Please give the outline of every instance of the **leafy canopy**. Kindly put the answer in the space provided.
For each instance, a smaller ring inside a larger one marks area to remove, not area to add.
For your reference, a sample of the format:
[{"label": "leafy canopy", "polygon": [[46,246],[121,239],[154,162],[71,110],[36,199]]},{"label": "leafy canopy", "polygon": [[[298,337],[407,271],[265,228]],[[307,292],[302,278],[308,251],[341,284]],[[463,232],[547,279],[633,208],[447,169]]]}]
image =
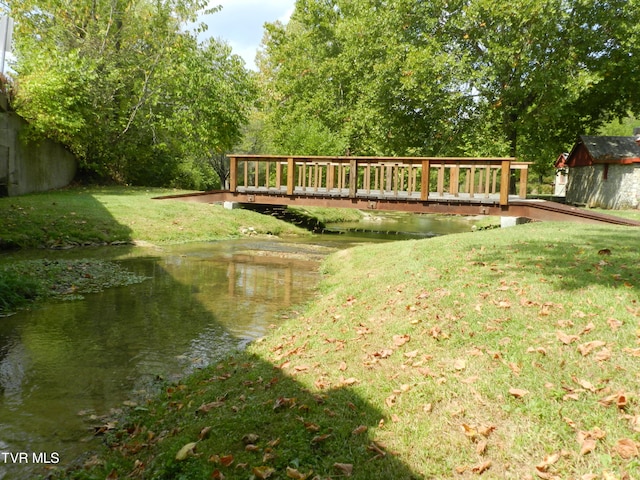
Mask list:
[{"label": "leafy canopy", "polygon": [[511,155],[536,163],[541,171],[581,133],[591,132],[612,119],[640,109],[638,81],[640,8],[638,0],[514,0],[506,3],[489,0],[398,0],[392,3],[381,0],[298,0],[289,24],[268,24],[259,63],[261,85],[268,100],[268,122],[278,139],[300,123],[319,122],[335,136],[345,139],[348,150],[353,154],[418,155]]},{"label": "leafy canopy", "polygon": [[17,0],[11,3],[11,14],[15,19],[17,89],[16,110],[31,123],[33,135],[62,141],[79,157],[85,171],[122,182],[152,185],[178,183],[194,187],[194,183],[210,181],[197,174],[195,166],[215,154],[230,148],[240,138],[241,127],[247,121],[248,108],[255,93],[250,77],[242,62],[226,44],[212,40],[199,44],[196,36],[204,27],[188,32],[184,26],[195,21],[208,2],[203,0]]}]

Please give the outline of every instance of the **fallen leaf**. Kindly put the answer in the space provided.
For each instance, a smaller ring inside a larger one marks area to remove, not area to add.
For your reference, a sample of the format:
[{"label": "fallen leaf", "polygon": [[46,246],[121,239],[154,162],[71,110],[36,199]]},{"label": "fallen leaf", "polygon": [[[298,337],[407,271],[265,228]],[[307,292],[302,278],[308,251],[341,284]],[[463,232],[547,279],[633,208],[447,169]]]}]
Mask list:
[{"label": "fallen leaf", "polygon": [[624,459],[630,459],[639,456],[639,452],[637,444],[633,440],[625,438],[618,441],[615,447],[616,452]]},{"label": "fallen leaf", "polygon": [[304,425],[306,430],[312,432],[317,432],[320,430],[320,426],[317,424],[310,422],[305,422]]},{"label": "fallen leaf", "polygon": [[579,385],[586,390],[591,391],[589,392],[595,393],[597,389],[596,388],[592,383],[588,381],[583,379],[579,379],[575,377],[571,378]]},{"label": "fallen leaf", "polygon": [[556,336],[563,344],[568,345],[578,340],[580,336],[576,335],[570,335],[565,333],[561,331],[557,331]]},{"label": "fallen leaf", "polygon": [[454,363],[454,368],[459,371],[464,370],[466,367],[466,361],[463,359],[457,359]]},{"label": "fallen leaf", "polygon": [[581,334],[585,334],[589,333],[595,329],[595,324],[594,326],[593,322],[591,322],[585,326],[582,331]]},{"label": "fallen leaf", "polygon": [[332,436],[331,434],[325,434],[317,436],[316,436],[312,438],[311,443],[315,444],[323,442]]},{"label": "fallen leaf", "polygon": [[220,464],[226,467],[230,466],[234,461],[234,456],[231,454],[220,457],[219,460]]},{"label": "fallen leaf", "polygon": [[476,453],[479,455],[483,455],[486,451],[488,443],[486,439],[481,439],[476,445]]},{"label": "fallen leaf", "polygon": [[472,467],[472,472],[477,474],[479,475],[491,468],[492,462],[491,460],[488,460],[484,462],[479,464]]},{"label": "fallen leaf", "polygon": [[257,434],[253,433],[248,433],[250,434],[247,434],[242,437],[242,441],[245,445],[250,444],[254,444],[259,440],[259,436]]},{"label": "fallen leaf", "polygon": [[353,377],[349,377],[351,378],[344,379],[344,377],[341,381],[342,386],[343,385],[350,386],[355,384],[359,382],[359,380]]},{"label": "fallen leaf", "polygon": [[408,342],[410,341],[411,336],[406,334],[404,335],[394,335],[393,338],[394,345],[398,347],[402,346]]},{"label": "fallen leaf", "polygon": [[581,455],[585,455],[592,452],[595,449],[596,445],[596,440],[592,438],[587,438],[581,443],[580,454]]},{"label": "fallen leaf", "polygon": [[547,350],[542,347],[530,347],[527,349],[527,353],[538,353],[542,355],[546,355],[547,352],[545,351]]},{"label": "fallen leaf", "polygon": [[195,449],[197,445],[197,442],[190,442],[183,446],[177,453],[175,457],[176,461],[182,461],[186,459],[191,456],[195,455]]},{"label": "fallen leaf", "polygon": [[224,480],[225,478],[224,474],[217,469],[213,471],[211,475],[211,478],[215,480]]},{"label": "fallen leaf", "polygon": [[612,318],[608,318],[607,323],[613,332],[620,328],[623,324],[622,322],[616,319]]},{"label": "fallen leaf", "polygon": [[560,457],[560,453],[555,453],[553,454],[548,456],[544,458],[542,462],[536,465],[536,469],[539,471],[546,472],[549,466],[554,464],[558,461]]},{"label": "fallen leaf", "polygon": [[351,464],[339,463],[334,463],[333,467],[344,475],[348,477],[352,475],[353,469],[353,465]]},{"label": "fallen leaf", "polygon": [[509,393],[516,398],[522,398],[530,393],[529,391],[521,389],[513,388],[509,388]]},{"label": "fallen leaf", "polygon": [[596,353],[594,357],[596,361],[601,362],[608,360],[611,358],[612,352],[605,346]]},{"label": "fallen leaf", "polygon": [[271,467],[267,466],[261,466],[257,467],[253,467],[252,469],[252,473],[256,476],[255,477],[261,480],[264,480],[268,478],[274,473],[275,473],[275,469]]},{"label": "fallen leaf", "polygon": [[197,410],[198,413],[207,413],[214,408],[218,408],[223,406],[225,402],[221,401],[216,401],[201,405]]},{"label": "fallen leaf", "polygon": [[300,472],[296,469],[289,467],[286,468],[286,473],[287,477],[296,480],[306,480],[313,472],[314,471],[307,472],[309,473],[304,474]]},{"label": "fallen leaf", "polygon": [[200,441],[208,437],[213,427],[209,426],[208,427],[204,427],[200,432],[198,437]]},{"label": "fallen leaf", "polygon": [[597,340],[578,345],[577,349],[581,354],[582,356],[586,356],[588,355],[595,349],[606,345],[606,342]]},{"label": "fallen leaf", "polygon": [[368,430],[368,427],[365,425],[360,425],[352,431],[352,435],[358,435],[364,433]]}]

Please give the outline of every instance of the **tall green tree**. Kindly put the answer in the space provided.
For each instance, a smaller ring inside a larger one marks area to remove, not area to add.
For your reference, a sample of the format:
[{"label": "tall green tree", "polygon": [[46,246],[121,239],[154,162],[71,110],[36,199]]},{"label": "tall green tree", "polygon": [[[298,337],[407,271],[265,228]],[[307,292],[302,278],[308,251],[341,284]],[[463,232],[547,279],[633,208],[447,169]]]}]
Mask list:
[{"label": "tall green tree", "polygon": [[290,23],[268,25],[261,62],[262,86],[269,92],[271,125],[277,130],[289,130],[294,122],[309,118],[319,121],[334,134],[346,137],[350,152],[359,154],[482,155],[512,155],[524,160],[537,161],[541,171],[581,133],[593,131],[610,119],[640,108],[638,93],[640,2],[636,0],[515,0],[506,3],[493,0],[396,0],[298,0]]},{"label": "tall green tree", "polygon": [[177,178],[184,178],[185,165],[193,165],[210,156],[230,148],[238,139],[254,93],[249,75],[241,61],[226,45],[215,41],[199,44],[196,36],[199,31],[185,31],[185,24],[197,21],[197,17],[208,2],[203,0],[16,0],[11,3],[11,13],[16,21],[15,35],[17,56],[17,111],[31,123],[34,134],[62,141],[79,157],[85,170],[122,182],[151,184],[170,183]]}]

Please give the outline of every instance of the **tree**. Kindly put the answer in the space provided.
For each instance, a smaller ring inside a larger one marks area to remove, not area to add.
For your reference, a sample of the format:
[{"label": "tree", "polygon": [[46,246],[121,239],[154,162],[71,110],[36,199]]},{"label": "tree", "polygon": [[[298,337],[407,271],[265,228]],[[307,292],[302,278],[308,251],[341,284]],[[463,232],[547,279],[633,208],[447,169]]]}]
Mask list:
[{"label": "tree", "polygon": [[512,155],[538,164],[538,170],[544,170],[579,134],[592,131],[606,121],[640,107],[638,67],[640,59],[638,37],[640,18],[639,0],[513,0],[505,3],[492,0],[398,0],[392,4],[381,0],[299,0],[288,25],[268,25],[261,62],[262,84],[272,100],[268,107],[272,128],[283,133],[298,122],[317,120],[335,135],[344,136],[352,153],[395,155]]},{"label": "tree", "polygon": [[240,59],[232,54],[228,46],[214,40],[199,45],[195,33],[182,30],[185,23],[196,21],[198,12],[209,2],[203,0],[17,0],[11,4],[11,11],[16,21],[17,79],[18,85],[16,110],[30,122],[34,134],[62,141],[78,156],[85,171],[121,182],[144,184],[170,184],[176,179],[187,181],[189,166],[204,165],[200,160],[231,147],[238,140],[253,94],[250,78]]}]

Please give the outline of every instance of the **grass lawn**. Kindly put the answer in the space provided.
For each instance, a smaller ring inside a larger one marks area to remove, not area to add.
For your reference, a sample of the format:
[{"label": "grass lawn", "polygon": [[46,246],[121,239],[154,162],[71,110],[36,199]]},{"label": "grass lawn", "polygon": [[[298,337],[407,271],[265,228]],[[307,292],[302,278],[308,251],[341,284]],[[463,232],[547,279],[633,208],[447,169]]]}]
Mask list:
[{"label": "grass lawn", "polygon": [[16,246],[24,248],[77,246],[86,244],[141,241],[157,244],[184,243],[198,241],[207,241],[240,236],[248,231],[258,234],[291,235],[309,235],[305,231],[281,221],[244,210],[226,211],[222,206],[167,200],[154,200],[153,197],[187,192],[165,189],[121,187],[88,187],[66,189],[17,197],[0,198],[0,246]]},{"label": "grass lawn", "polygon": [[131,411],[128,417],[104,427],[107,447],[76,471],[63,473],[64,478],[245,479],[332,479],[486,478],[495,479],[633,479],[640,471],[640,229],[564,223],[536,223],[505,229],[359,247],[335,253],[325,261],[320,295],[304,312],[247,349],[176,384],[166,385],[160,397]]}]

